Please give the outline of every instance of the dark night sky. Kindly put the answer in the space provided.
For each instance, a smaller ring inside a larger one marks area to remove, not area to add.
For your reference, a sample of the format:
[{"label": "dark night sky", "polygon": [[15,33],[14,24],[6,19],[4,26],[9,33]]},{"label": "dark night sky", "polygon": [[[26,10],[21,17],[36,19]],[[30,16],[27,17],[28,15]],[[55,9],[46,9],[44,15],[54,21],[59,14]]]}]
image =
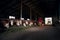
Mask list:
[{"label": "dark night sky", "polygon": [[[17,17],[21,17],[19,16],[20,14],[19,15],[20,9],[20,3],[19,2],[21,1],[17,0],[0,0],[0,18],[6,18],[10,15],[16,16]],[[37,11],[41,11],[40,10],[43,12],[44,16],[56,16],[57,10],[57,4],[56,0],[37,0],[37,2],[34,2],[36,3],[32,5],[35,6],[36,6]],[[28,12],[29,8],[28,7],[26,8],[27,7],[23,5],[25,8],[23,8],[23,15],[25,16],[22,16],[28,18],[29,17],[29,13],[28,15],[29,11]],[[35,14],[35,13],[36,12],[32,13]],[[27,1],[28,0],[26,0],[26,1]],[[26,17],[26,15],[27,15],[27,16]]]},{"label": "dark night sky", "polygon": [[15,15],[17,10],[16,10],[18,6],[18,1],[16,0],[0,0],[0,18],[4,17],[8,17],[8,15]]}]

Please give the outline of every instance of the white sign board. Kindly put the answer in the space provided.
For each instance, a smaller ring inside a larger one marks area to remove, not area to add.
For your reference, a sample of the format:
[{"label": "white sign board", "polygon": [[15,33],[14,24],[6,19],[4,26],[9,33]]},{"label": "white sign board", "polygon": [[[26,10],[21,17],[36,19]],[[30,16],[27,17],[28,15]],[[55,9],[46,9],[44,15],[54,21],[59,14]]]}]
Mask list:
[{"label": "white sign board", "polygon": [[45,24],[48,25],[52,25],[52,17],[46,17],[45,20]]},{"label": "white sign board", "polygon": [[9,16],[9,19],[15,19],[15,17],[13,16]]}]

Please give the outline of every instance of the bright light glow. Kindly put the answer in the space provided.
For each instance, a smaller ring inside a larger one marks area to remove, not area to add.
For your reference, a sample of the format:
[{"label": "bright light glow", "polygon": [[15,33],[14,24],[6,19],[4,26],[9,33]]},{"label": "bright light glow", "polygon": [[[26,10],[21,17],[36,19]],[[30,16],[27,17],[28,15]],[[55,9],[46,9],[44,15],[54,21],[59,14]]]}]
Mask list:
[{"label": "bright light glow", "polygon": [[32,26],[33,24],[33,22],[30,22],[29,26]]},{"label": "bright light glow", "polygon": [[21,18],[21,20],[24,20],[24,18]]},{"label": "bright light glow", "polygon": [[11,22],[11,27],[13,24],[13,20],[9,21]]},{"label": "bright light glow", "polygon": [[45,24],[48,25],[52,25],[52,17],[46,17],[45,20]]},{"label": "bright light glow", "polygon": [[26,19],[29,20],[31,19]]},{"label": "bright light glow", "polygon": [[20,20],[20,26],[22,24],[22,20]]},{"label": "bright light glow", "polygon": [[9,28],[9,23],[6,23],[4,26],[7,28]]},{"label": "bright light glow", "polygon": [[15,17],[13,16],[9,16],[9,19],[15,19]]},{"label": "bright light glow", "polygon": [[21,25],[19,23],[21,22],[17,21],[16,25],[17,23],[17,26]]},{"label": "bright light glow", "polygon": [[27,26],[28,25],[28,21],[26,21]]},{"label": "bright light glow", "polygon": [[26,24],[24,22],[23,25],[24,26],[26,27]]}]

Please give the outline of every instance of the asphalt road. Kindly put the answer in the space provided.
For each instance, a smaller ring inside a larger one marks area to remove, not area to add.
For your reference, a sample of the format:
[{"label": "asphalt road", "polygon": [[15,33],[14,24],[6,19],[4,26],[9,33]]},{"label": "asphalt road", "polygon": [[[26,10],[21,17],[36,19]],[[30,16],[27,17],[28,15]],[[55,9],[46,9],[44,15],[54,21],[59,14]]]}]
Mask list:
[{"label": "asphalt road", "polygon": [[0,40],[60,40],[59,31],[54,27],[50,26],[47,26],[43,27],[32,27],[28,29],[27,28],[25,32],[17,32],[9,33],[6,35],[0,36]]}]

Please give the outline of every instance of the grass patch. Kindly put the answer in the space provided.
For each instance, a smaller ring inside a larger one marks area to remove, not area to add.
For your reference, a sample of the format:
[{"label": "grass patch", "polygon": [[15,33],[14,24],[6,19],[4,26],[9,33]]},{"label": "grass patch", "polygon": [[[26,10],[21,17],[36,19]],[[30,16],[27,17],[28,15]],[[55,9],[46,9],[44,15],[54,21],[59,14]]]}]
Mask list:
[{"label": "grass patch", "polygon": [[28,26],[24,27],[25,26],[16,27],[18,26],[14,26],[9,28],[4,32],[3,31],[2,35],[7,35],[8,33],[17,32],[23,32],[27,29],[31,27]]}]

